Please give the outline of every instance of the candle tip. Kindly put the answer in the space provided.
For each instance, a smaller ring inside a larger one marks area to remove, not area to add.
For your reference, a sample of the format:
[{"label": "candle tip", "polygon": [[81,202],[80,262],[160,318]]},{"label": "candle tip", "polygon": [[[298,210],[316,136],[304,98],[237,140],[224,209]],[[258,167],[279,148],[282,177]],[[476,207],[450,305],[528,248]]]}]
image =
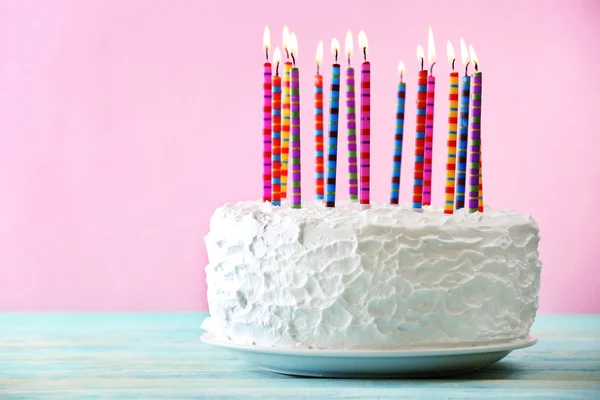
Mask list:
[{"label": "candle tip", "polygon": [[297,56],[298,56],[298,43],[296,35],[293,32],[289,34],[288,44],[293,64],[295,65],[295,61]]},{"label": "candle tip", "polygon": [[405,65],[403,61],[401,60],[398,65],[398,71],[400,75],[400,80],[402,83],[403,79],[403,74],[405,70]]},{"label": "candle tip", "polygon": [[333,38],[331,44],[331,51],[334,58],[334,61],[337,65],[340,46],[340,45],[337,39],[335,38]]},{"label": "candle tip", "polygon": [[362,30],[361,30],[358,35],[359,47],[362,50],[364,57],[365,62],[367,58],[367,56],[368,42],[367,37],[364,31]]},{"label": "candle tip", "polygon": [[433,33],[431,26],[429,26],[428,45],[428,63],[431,69],[432,70],[436,60],[435,43]]},{"label": "candle tip", "polygon": [[263,48],[265,51],[267,61],[268,59],[269,52],[270,46],[270,31],[268,26],[265,26],[264,32],[263,35]]},{"label": "candle tip", "polygon": [[281,52],[279,48],[280,47],[276,47],[273,57],[273,62],[275,65],[275,76],[278,76],[278,71],[279,65],[281,61]]},{"label": "candle tip", "polygon": [[319,74],[320,65],[321,65],[323,58],[323,42],[321,41],[319,41],[317,48],[316,55],[317,75]]},{"label": "candle tip", "polygon": [[346,35],[345,44],[345,52],[347,57],[348,65],[349,67],[351,63],[351,58],[353,54],[353,36],[351,30],[348,30]]},{"label": "candle tip", "polygon": [[421,70],[423,70],[424,64],[424,50],[422,46],[418,44],[417,49],[417,58],[418,60],[421,64]]},{"label": "candle tip", "polygon": [[447,43],[447,52],[448,60],[452,67],[452,71],[454,71],[455,57],[455,52],[452,44],[450,40],[448,40]]},{"label": "candle tip", "polygon": [[473,61],[474,65],[476,71],[478,71],[478,59],[474,49],[472,45],[469,45],[469,49],[470,59]]}]

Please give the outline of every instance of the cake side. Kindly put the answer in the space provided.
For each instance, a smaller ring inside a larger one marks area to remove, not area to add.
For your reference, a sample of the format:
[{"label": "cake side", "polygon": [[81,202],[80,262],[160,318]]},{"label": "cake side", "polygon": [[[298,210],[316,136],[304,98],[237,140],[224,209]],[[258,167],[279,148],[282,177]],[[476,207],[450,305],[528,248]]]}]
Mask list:
[{"label": "cake side", "polygon": [[333,209],[324,208],[320,203],[312,203],[299,210],[258,202],[240,202],[218,208],[211,220],[210,232],[205,239],[210,261],[206,268],[210,316],[202,327],[219,338],[265,346],[370,349],[381,349],[490,343],[521,338],[528,334],[537,309],[541,266],[538,256],[539,229],[531,216],[512,211],[494,210],[471,214],[463,210],[447,216],[439,208],[426,207],[422,213],[413,212],[407,206],[375,205],[369,210],[359,212],[357,204],[342,204]]}]

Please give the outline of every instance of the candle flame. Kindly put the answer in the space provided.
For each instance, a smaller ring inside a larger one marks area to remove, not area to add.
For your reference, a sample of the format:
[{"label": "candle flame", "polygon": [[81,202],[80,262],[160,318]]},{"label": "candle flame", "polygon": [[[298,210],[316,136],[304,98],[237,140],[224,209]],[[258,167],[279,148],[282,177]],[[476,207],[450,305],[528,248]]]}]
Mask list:
[{"label": "candle flame", "polygon": [[399,61],[398,67],[398,71],[402,79],[403,74],[405,70],[405,65],[403,61]]},{"label": "candle flame", "polygon": [[288,40],[288,45],[290,53],[291,55],[292,53],[296,59],[298,56],[298,45],[297,38],[295,34],[296,33],[290,33]]},{"label": "candle flame", "polygon": [[448,39],[447,46],[447,52],[448,60],[451,65],[453,65],[455,58],[456,58],[454,49],[452,44]]},{"label": "candle flame", "polygon": [[317,69],[322,65],[323,57],[323,42],[321,41],[320,40],[317,47],[316,56]]},{"label": "candle flame", "polygon": [[472,45],[469,45],[469,52],[471,60],[474,62],[475,68],[477,71],[478,67],[478,59],[476,55],[475,51]]},{"label": "candle flame", "polygon": [[283,42],[282,40],[284,50],[287,52],[289,52],[289,29],[287,25],[284,25],[283,32]]},{"label": "candle flame", "polygon": [[461,55],[463,65],[466,66],[469,61],[469,55],[467,47],[463,38],[461,37],[460,39]]},{"label": "candle flame", "polygon": [[368,42],[367,37],[364,31],[362,29],[359,33],[358,37],[359,47],[360,51],[364,54],[365,61],[366,59],[366,53],[368,49]]},{"label": "candle flame", "polygon": [[270,31],[268,26],[265,26],[263,37],[263,51],[264,49],[267,55],[267,60],[268,58],[268,54],[270,47]]},{"label": "candle flame", "polygon": [[428,63],[430,67],[430,69],[435,62],[436,62],[436,58],[435,45],[434,38],[431,26],[429,27],[428,42]]},{"label": "candle flame", "polygon": [[424,57],[424,50],[422,46],[420,45],[418,45],[417,48],[417,58],[420,63]]},{"label": "candle flame", "polygon": [[335,38],[333,38],[331,44],[331,49],[332,55],[334,58],[335,63],[337,63],[337,61],[340,49],[340,45],[337,39]]},{"label": "candle flame", "polygon": [[280,47],[276,47],[273,57],[273,63],[275,66],[277,68],[281,62],[281,52],[279,48]]},{"label": "candle flame", "polygon": [[345,41],[345,52],[349,62],[353,54],[353,38],[352,31],[348,30]]}]

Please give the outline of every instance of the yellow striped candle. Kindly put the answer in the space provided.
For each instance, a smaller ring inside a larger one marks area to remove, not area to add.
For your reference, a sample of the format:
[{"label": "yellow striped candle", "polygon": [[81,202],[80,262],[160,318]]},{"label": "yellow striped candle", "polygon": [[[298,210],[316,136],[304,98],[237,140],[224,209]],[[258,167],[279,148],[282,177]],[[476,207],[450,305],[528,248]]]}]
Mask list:
[{"label": "yellow striped candle", "polygon": [[445,199],[444,204],[444,213],[448,214],[452,214],[454,210],[455,175],[456,171],[456,157],[457,135],[458,99],[458,73],[454,71],[455,57],[454,48],[449,40],[447,46],[448,58],[452,66],[453,71],[450,75],[449,100],[448,132],[447,151],[446,174]]}]

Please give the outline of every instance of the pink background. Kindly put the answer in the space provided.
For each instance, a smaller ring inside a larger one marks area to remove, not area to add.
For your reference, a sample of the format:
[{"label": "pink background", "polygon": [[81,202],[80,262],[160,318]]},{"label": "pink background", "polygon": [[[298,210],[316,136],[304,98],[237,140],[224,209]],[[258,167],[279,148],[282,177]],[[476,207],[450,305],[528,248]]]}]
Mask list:
[{"label": "pink background", "polygon": [[[483,143],[485,154],[485,199],[491,206],[516,209],[533,214],[541,224],[543,269],[541,303],[543,312],[600,312],[599,284],[600,126],[595,118],[600,110],[600,2],[579,0],[561,1],[301,1],[120,1],[2,1],[0,10],[0,310],[206,310],[204,268],[206,257],[203,241],[212,211],[223,203],[261,196],[261,102],[262,34],[265,23],[271,25],[274,45],[281,45],[281,31],[284,21],[298,34],[301,76],[305,200],[313,197],[312,82],[315,48],[321,38],[325,43],[325,65],[330,64],[329,43],[334,35],[342,42],[347,29],[367,31],[372,65],[373,199],[388,200],[395,108],[396,67],[400,57],[407,63],[408,100],[401,201],[410,200],[414,140],[414,101],[417,64],[414,50],[419,43],[426,46],[428,24],[433,26],[439,58],[433,191],[434,204],[443,202],[447,83],[446,39],[451,39],[457,50],[461,35],[476,47],[484,77]],[[347,193],[346,174],[340,174],[338,192]],[[345,151],[340,153],[342,171],[346,171]]]}]

